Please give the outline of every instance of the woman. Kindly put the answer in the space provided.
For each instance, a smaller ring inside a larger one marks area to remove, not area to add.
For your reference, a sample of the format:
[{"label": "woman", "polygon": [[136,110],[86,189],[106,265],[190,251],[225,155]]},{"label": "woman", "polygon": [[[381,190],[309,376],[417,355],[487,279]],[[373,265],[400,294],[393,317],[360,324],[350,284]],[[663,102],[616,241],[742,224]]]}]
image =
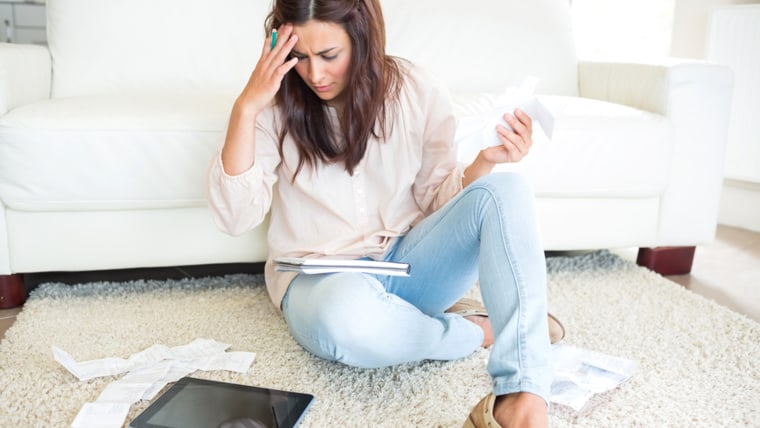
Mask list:
[{"label": "woman", "polygon": [[[224,146],[210,166],[208,196],[217,225],[231,234],[239,234],[260,224],[271,209],[269,236],[270,256],[265,271],[267,287],[274,304],[281,309],[291,334],[302,347],[320,357],[359,367],[379,367],[428,359],[461,359],[483,346],[493,346],[487,368],[494,380],[493,392],[476,405],[466,424],[480,426],[490,420],[505,426],[546,426],[551,374],[547,328],[545,259],[539,241],[531,191],[517,174],[489,174],[495,164],[522,160],[532,143],[531,119],[519,110],[504,117],[514,131],[502,126],[496,127],[503,145],[482,150],[466,169],[457,163],[454,141],[455,120],[445,88],[410,62],[386,56],[384,23],[378,0],[276,0],[266,23],[267,33],[277,32],[276,43],[269,36],[249,80],[233,107]],[[305,257],[364,258],[411,263],[413,275],[405,277],[350,273],[299,275],[274,271],[272,259],[280,256]],[[447,312],[478,279],[486,309]]]}]

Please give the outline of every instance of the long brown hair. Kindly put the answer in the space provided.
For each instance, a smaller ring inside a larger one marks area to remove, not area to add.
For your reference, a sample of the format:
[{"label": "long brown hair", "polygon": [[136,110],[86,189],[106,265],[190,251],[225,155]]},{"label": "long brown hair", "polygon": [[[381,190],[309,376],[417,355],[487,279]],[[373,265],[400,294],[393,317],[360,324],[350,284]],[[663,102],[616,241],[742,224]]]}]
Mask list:
[{"label": "long brown hair", "polygon": [[[385,137],[392,126],[388,112],[399,93],[402,79],[397,60],[385,54],[385,26],[379,0],[275,0],[273,7],[265,22],[266,34],[286,23],[297,25],[312,20],[335,23],[342,26],[347,33],[352,44],[348,83],[345,96],[346,102],[340,117],[340,135],[334,135],[333,127],[328,126],[329,120],[324,103],[303,81],[297,73],[291,72],[286,75],[274,100],[281,110],[284,119],[279,136],[281,151],[285,135],[290,133],[296,144],[300,157],[296,175],[305,162],[312,166],[317,162],[344,162],[347,173],[351,174],[364,156],[370,137],[380,138]],[[345,140],[345,144],[339,144],[340,140]]]}]

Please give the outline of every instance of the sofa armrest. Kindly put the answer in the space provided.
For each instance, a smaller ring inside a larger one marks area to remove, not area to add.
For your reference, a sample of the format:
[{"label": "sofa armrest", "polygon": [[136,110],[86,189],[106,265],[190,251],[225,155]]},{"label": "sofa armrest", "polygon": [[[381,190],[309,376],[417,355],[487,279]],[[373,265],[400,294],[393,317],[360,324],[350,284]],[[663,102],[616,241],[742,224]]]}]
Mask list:
[{"label": "sofa armrest", "polygon": [[[0,43],[0,117],[16,107],[36,101],[49,98],[51,89],[52,70],[50,54],[46,47],[35,45]],[[11,274],[7,226],[5,216],[5,207],[0,200],[0,275]]]},{"label": "sofa armrest", "polygon": [[52,67],[49,51],[46,47],[37,45],[0,43],[0,117],[15,107],[36,101],[49,98],[51,93]]},{"label": "sofa armrest", "polygon": [[659,114],[664,114],[666,103],[665,95],[669,69],[674,64],[662,63],[635,63],[588,61],[579,61],[579,93],[581,97],[601,100],[624,105]]},{"label": "sofa armrest", "polygon": [[667,245],[690,245],[712,241],[715,235],[723,176],[723,166],[729,121],[733,86],[733,73],[728,67],[691,60],[667,59],[659,63],[641,64],[584,61],[579,63],[579,90],[581,96],[622,104],[663,115],[672,122],[675,132],[672,175],[669,186],[662,199],[658,241]]}]

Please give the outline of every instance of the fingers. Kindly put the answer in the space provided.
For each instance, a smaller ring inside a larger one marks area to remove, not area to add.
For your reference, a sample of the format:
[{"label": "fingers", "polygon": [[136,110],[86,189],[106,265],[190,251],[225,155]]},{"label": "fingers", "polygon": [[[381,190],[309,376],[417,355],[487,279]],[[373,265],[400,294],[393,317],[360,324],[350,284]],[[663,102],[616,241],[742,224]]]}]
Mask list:
[{"label": "fingers", "polygon": [[[264,46],[264,51],[262,55],[275,64],[282,64],[286,62],[288,56],[296,44],[298,39],[297,35],[293,34],[293,26],[289,24],[285,24],[275,30],[266,38]],[[274,45],[271,43],[274,39]]]},{"label": "fingers", "polygon": [[276,29],[273,33],[268,36],[265,41],[262,55],[254,73],[260,79],[266,81],[272,78],[276,79],[275,85],[279,88],[279,83],[287,72],[291,70],[298,62],[297,58],[287,58],[298,41],[298,37],[293,32],[293,26],[289,24],[285,24]]},{"label": "fingers", "polygon": [[[520,139],[530,142],[532,141],[532,121],[529,116],[517,109],[515,112],[520,116],[514,116],[508,113],[503,116],[504,119],[511,128],[510,129],[502,125],[497,125],[497,132],[505,138],[517,140]],[[521,115],[523,119],[519,119]]]},{"label": "fingers", "polygon": [[499,124],[496,130],[503,147],[506,151],[506,161],[513,162],[521,160],[528,152],[532,144],[532,121],[530,117],[522,111],[517,109],[514,115],[508,113],[503,116],[505,120],[512,129],[506,127]]},{"label": "fingers", "polygon": [[[262,54],[252,72],[247,83],[238,99],[240,103],[246,105],[253,111],[260,111],[268,105],[279,89],[284,77],[298,62],[297,58],[287,58],[299,39],[293,32],[293,25],[283,25],[277,29],[277,36],[275,37],[271,34],[266,38],[262,50]],[[272,47],[273,38],[275,42]]]},{"label": "fingers", "polygon": [[526,113],[519,109],[515,109],[514,115],[506,114],[504,116],[505,121],[515,130],[515,132],[521,135],[530,137],[532,134],[532,120]]},{"label": "fingers", "polygon": [[276,68],[275,73],[281,78],[285,76],[298,62],[298,58],[291,58]]},{"label": "fingers", "polygon": [[506,157],[505,161],[512,162],[522,159],[527,153],[530,147],[530,144],[525,142],[521,137],[503,126],[496,127],[499,138],[502,143],[502,148],[506,150]]}]

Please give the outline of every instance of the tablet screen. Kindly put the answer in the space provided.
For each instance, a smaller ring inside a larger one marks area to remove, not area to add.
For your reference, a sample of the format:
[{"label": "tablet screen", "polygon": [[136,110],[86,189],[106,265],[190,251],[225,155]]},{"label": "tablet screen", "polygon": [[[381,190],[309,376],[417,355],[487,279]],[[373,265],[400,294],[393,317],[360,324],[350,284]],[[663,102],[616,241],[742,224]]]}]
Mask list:
[{"label": "tablet screen", "polygon": [[129,425],[134,428],[288,428],[297,426],[313,400],[313,396],[309,394],[278,390],[185,377],[174,384]]}]

